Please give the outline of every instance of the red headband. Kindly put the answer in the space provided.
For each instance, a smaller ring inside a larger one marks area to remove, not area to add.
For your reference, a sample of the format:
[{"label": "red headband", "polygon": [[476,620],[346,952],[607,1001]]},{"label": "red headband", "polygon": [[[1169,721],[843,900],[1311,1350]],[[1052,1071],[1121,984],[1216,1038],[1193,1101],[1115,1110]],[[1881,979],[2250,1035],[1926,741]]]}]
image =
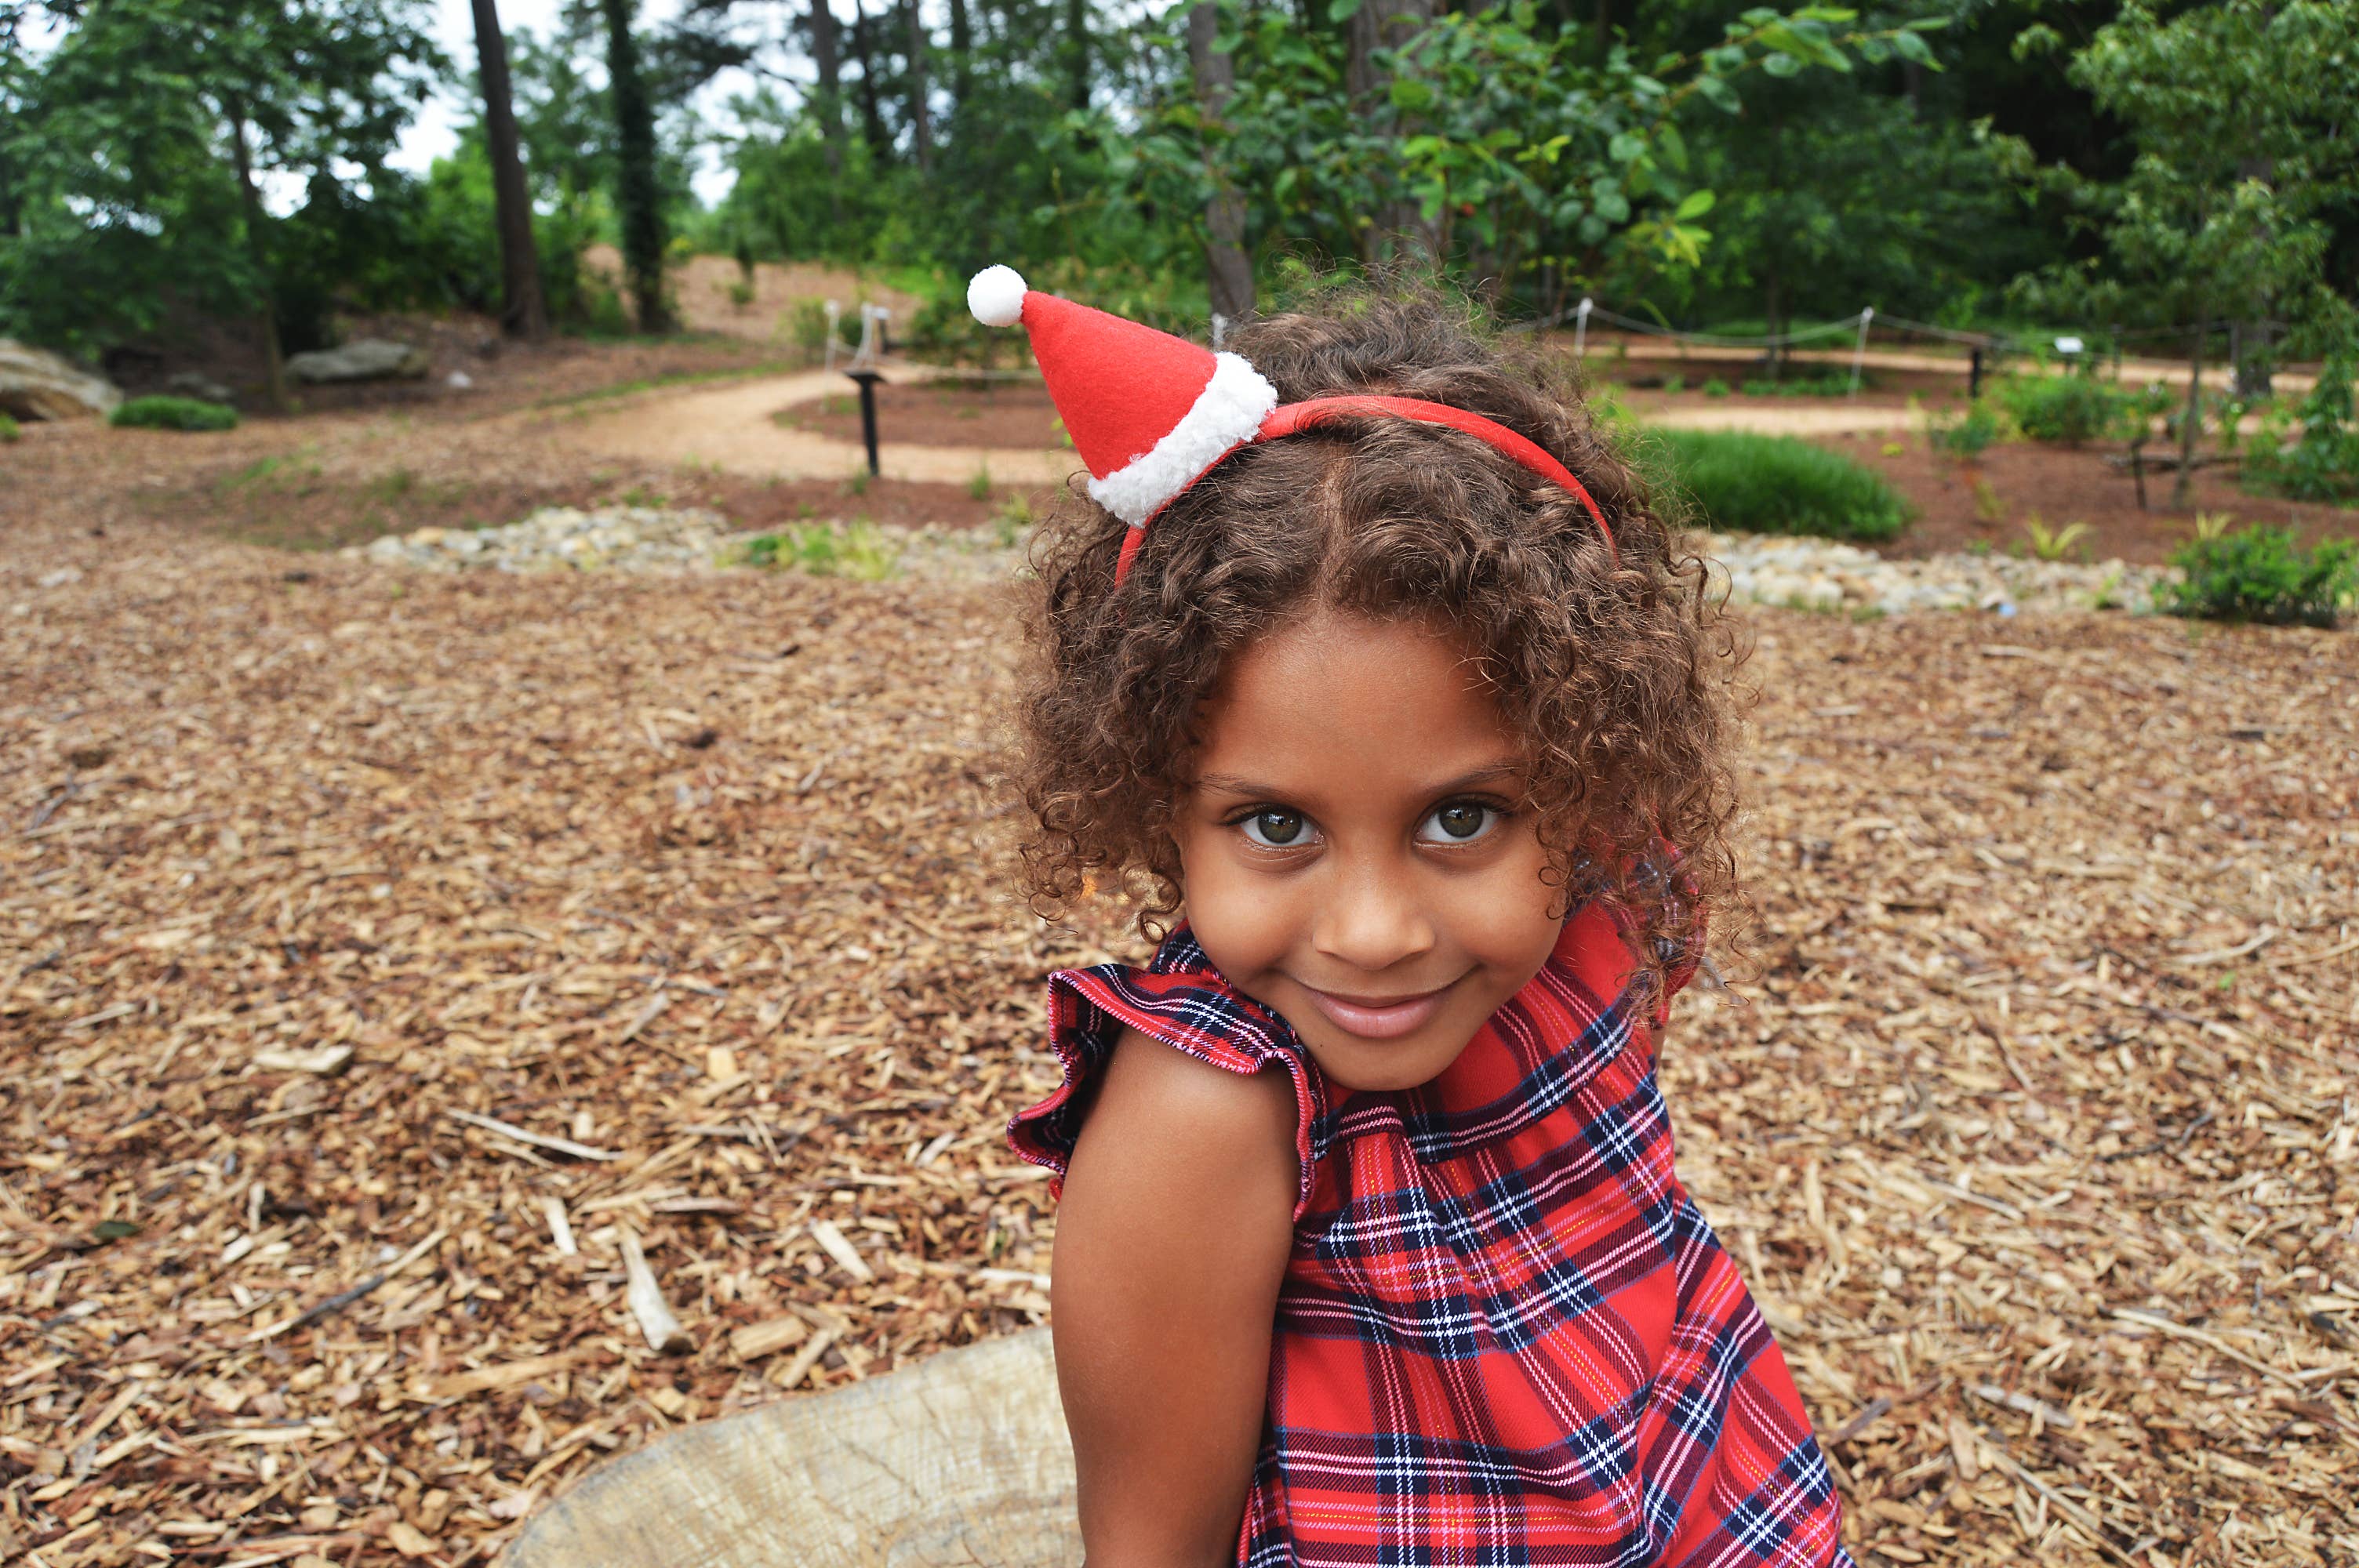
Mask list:
[{"label": "red headband", "polygon": [[[1246,445],[1279,438],[1327,423],[1367,416],[1390,416],[1449,427],[1485,442],[1529,471],[1570,492],[1586,509],[1612,550],[1615,547],[1613,533],[1593,498],[1564,465],[1536,443],[1495,421],[1466,410],[1424,400],[1385,395],[1343,395],[1279,406],[1266,416]],[[1124,581],[1152,520],[1128,527],[1116,562],[1115,585]]]}]

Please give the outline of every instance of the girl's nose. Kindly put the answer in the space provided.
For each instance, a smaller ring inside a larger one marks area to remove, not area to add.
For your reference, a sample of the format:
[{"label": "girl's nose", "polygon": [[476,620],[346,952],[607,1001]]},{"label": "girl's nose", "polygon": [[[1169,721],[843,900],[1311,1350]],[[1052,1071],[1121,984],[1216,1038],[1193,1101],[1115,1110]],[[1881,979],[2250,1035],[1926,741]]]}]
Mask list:
[{"label": "girl's nose", "polygon": [[1314,948],[1323,956],[1364,971],[1379,971],[1430,950],[1435,945],[1435,930],[1416,895],[1413,881],[1382,862],[1343,867],[1314,920],[1311,934]]}]

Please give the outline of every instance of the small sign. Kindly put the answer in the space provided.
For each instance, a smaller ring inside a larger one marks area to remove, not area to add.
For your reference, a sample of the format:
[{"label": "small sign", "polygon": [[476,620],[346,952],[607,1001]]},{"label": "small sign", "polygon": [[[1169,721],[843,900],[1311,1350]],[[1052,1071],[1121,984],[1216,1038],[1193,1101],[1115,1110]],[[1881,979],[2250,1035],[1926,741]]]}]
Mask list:
[{"label": "small sign", "polygon": [[2069,355],[2082,352],[2084,346],[2083,340],[2076,336],[2064,336],[2056,339],[2054,346],[2059,352]]}]

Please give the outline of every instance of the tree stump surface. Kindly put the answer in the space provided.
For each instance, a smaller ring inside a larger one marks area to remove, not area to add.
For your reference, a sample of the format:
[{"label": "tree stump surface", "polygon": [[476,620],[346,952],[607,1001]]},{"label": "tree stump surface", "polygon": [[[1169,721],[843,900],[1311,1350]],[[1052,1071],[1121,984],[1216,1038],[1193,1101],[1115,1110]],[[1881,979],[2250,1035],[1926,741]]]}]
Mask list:
[{"label": "tree stump surface", "polygon": [[1071,1446],[1060,1407],[1049,1333],[1041,1329],[945,1352],[901,1370],[818,1397],[795,1399],[684,1430],[596,1469],[536,1515],[502,1555],[506,1568],[1069,1568],[1081,1561]]}]

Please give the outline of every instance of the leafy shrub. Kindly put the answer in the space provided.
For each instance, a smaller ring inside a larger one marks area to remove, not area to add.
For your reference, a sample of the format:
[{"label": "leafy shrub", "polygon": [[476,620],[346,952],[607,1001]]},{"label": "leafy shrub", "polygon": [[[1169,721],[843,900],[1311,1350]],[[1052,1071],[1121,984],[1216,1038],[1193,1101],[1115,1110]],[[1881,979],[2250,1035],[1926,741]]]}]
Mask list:
[{"label": "leafy shrub", "polygon": [[2056,376],[2035,375],[2006,378],[1997,384],[1997,397],[2017,427],[2033,440],[2075,446],[2117,435],[2127,435],[2137,399],[2117,387],[2082,373]]},{"label": "leafy shrub", "polygon": [[2289,530],[2256,525],[2239,531],[2191,537],[2174,550],[2171,560],[2185,575],[2182,581],[2158,584],[2155,590],[2156,607],[2169,613],[2229,621],[2332,627],[2343,606],[2359,592],[2359,543],[2345,539],[2325,540],[2308,552],[2299,549]]},{"label": "leafy shrub", "polygon": [[116,427],[187,431],[216,431],[234,428],[240,421],[236,410],[227,406],[190,397],[169,395],[154,395],[130,399],[118,406],[109,416],[110,424]]},{"label": "leafy shrub", "polygon": [[1729,531],[1818,535],[1868,542],[1896,536],[1914,513],[1907,501],[1876,473],[1838,454],[1797,439],[1733,432],[1662,430],[1640,452],[1641,460],[1674,490],[1684,492],[1712,528]]},{"label": "leafy shrub", "polygon": [[2281,419],[2268,416],[2255,435],[2245,470],[2245,481],[2250,487],[2297,499],[2346,503],[2359,500],[2359,424],[2354,424],[2351,362],[2338,356],[2329,360],[2295,415],[2303,428],[2299,443],[2286,447]]},{"label": "leafy shrub", "polygon": [[17,441],[20,437],[20,428],[14,416],[0,410],[0,444],[9,444]]},{"label": "leafy shrub", "polygon": [[1962,459],[1974,459],[1991,446],[2007,438],[2006,416],[1988,401],[1976,397],[1962,409],[1950,409],[1928,416],[1927,428],[1928,438],[1935,448]]},{"label": "leafy shrub", "polygon": [[1701,390],[1705,396],[1712,398],[1723,398],[1730,395],[1731,388],[1723,379],[1713,377],[1706,380],[1702,384]]},{"label": "leafy shrub", "polygon": [[800,298],[781,319],[780,326],[783,332],[806,361],[816,363],[824,358],[828,339],[829,326],[824,301],[816,297]]}]

